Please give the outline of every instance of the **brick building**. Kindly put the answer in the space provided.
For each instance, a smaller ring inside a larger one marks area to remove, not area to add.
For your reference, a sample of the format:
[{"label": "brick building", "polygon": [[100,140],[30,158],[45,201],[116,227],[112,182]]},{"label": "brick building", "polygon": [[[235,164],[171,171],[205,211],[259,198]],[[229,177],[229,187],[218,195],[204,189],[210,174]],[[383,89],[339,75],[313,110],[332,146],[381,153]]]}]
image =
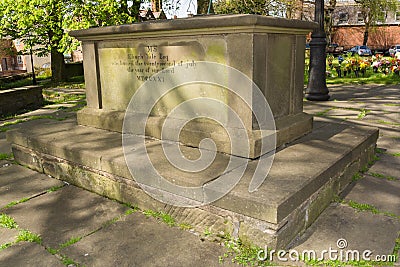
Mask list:
[{"label": "brick building", "polygon": [[[359,6],[354,0],[338,0],[332,17],[333,21],[333,29],[332,42],[340,44],[346,49],[356,45],[362,45],[363,41],[365,28],[363,15]],[[396,44],[400,44],[400,11],[388,11],[382,10],[377,19],[374,26],[370,29],[368,41],[367,45],[372,49],[385,50],[391,46]]]},{"label": "brick building", "polygon": [[0,76],[5,76],[14,74],[24,72],[24,66],[23,57],[17,54],[18,50],[14,42],[10,39],[5,38],[7,39],[0,39]]}]

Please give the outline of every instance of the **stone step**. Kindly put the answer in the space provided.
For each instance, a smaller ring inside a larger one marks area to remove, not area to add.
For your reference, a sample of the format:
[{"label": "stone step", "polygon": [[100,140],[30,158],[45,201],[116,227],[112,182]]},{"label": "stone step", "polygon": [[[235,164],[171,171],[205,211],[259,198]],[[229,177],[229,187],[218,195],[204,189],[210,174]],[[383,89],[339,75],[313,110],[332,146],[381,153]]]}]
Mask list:
[{"label": "stone step", "polygon": [[[246,160],[234,157],[235,165],[229,169],[225,169],[229,159],[228,155],[218,153],[213,163],[209,168],[197,174],[186,173],[172,166],[161,153],[161,141],[147,140],[148,154],[155,168],[171,182],[188,186],[197,186],[204,185],[220,177],[233,173],[240,167],[247,165],[246,170],[238,184],[225,196],[211,204],[194,208],[181,208],[163,204],[147,195],[133,179],[126,164],[121,145],[121,134],[83,126],[78,126],[74,120],[59,122],[48,120],[40,125],[30,124],[7,133],[8,140],[12,142],[15,159],[19,162],[37,170],[108,197],[144,208],[163,210],[173,214],[178,221],[187,222],[202,231],[206,227],[216,232],[223,231],[260,245],[268,244],[272,247],[284,247],[296,236],[310,226],[330,202],[334,195],[343,190],[352,180],[353,174],[366,165],[373,157],[378,132],[375,128],[328,123],[315,123],[313,132],[276,153],[270,172],[257,191],[250,193],[248,188],[259,160]],[[184,147],[182,152],[189,158],[195,159],[199,154],[198,148]],[[156,192],[164,194],[161,189],[153,188]]]},{"label": "stone step", "polygon": [[[396,238],[400,229],[400,224],[399,220],[379,214],[374,214],[370,212],[360,212],[348,206],[340,204],[332,204],[320,217],[291,248],[298,251],[301,256],[302,251],[315,251],[318,258],[337,260],[343,262],[352,261],[353,254],[348,252],[357,250],[359,253],[359,259],[362,260],[363,252],[368,250],[372,252],[368,256],[373,262],[377,256],[388,256],[393,254]],[[323,250],[329,251],[331,247],[331,251],[336,250],[331,256],[336,258],[330,258],[328,253],[322,254]],[[385,267],[391,264],[389,262]]]}]

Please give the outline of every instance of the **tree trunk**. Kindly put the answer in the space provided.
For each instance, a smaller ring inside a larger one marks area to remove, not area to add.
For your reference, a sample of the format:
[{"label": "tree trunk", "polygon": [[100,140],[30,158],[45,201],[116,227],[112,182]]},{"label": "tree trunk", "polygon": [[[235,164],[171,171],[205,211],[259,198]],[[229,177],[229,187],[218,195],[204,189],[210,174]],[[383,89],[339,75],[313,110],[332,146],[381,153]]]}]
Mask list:
[{"label": "tree trunk", "polygon": [[63,81],[66,80],[65,66],[64,57],[63,53],[59,52],[57,49],[53,48],[51,51],[51,65],[52,77],[52,81],[57,82]]},{"label": "tree trunk", "polygon": [[[210,5],[210,0],[198,0],[197,3],[198,7],[197,8],[197,14],[206,14],[208,13],[209,3]],[[211,14],[214,13],[212,2],[211,1],[211,5],[210,12]]]},{"label": "tree trunk", "polygon": [[363,45],[367,45],[369,35],[369,31],[368,27],[366,27],[364,32]]}]

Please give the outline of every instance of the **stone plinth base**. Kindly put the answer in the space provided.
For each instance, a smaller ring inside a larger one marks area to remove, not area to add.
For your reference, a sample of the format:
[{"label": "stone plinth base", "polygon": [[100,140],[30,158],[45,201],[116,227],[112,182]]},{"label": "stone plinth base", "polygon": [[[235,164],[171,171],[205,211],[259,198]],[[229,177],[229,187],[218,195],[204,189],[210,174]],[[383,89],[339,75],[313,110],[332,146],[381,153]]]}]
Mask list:
[{"label": "stone plinth base", "polygon": [[[201,123],[193,123],[190,127],[186,127],[181,131],[179,142],[189,146],[198,147],[199,142],[205,138],[211,138],[216,141],[217,151],[228,154],[232,154],[231,149],[231,141],[222,127],[216,125]],[[276,120],[276,149],[283,145],[309,133],[312,128],[312,116],[305,113],[298,114],[284,117]],[[78,124],[118,132],[122,132],[122,128],[125,112],[94,109],[87,107],[77,113]],[[261,156],[260,149],[260,143],[263,138],[267,138],[270,133],[255,130],[248,133],[250,146],[250,155],[238,154],[237,156],[249,158],[253,159]],[[161,130],[169,126],[163,126],[164,117],[153,117],[148,120],[146,131],[146,135],[154,138],[161,139]]]},{"label": "stone plinth base", "polygon": [[[368,164],[373,157],[378,133],[378,129],[320,122],[314,123],[313,132],[277,153],[271,169],[263,184],[255,192],[249,193],[248,186],[254,169],[257,165],[257,160],[243,161],[248,166],[240,181],[227,195],[208,205],[195,208],[180,208],[167,205],[152,198],[144,192],[131,176],[126,164],[121,145],[121,134],[90,127],[78,126],[75,121],[58,122],[50,120],[40,125],[28,124],[20,129],[7,132],[7,139],[13,143],[13,152],[16,161],[31,168],[116,200],[134,205],[144,209],[153,209],[169,213],[179,222],[191,224],[198,232],[203,232],[206,227],[216,233],[221,231],[262,246],[266,245],[270,248],[283,248],[313,223],[336,195],[352,182],[353,175]],[[165,178],[181,185],[200,185],[208,182],[223,174],[223,168],[230,156],[219,152],[210,168],[196,174],[183,172],[169,165],[162,153],[161,141],[147,140],[147,150],[154,165]],[[183,154],[189,158],[198,156],[198,149],[191,147],[183,147]]]}]

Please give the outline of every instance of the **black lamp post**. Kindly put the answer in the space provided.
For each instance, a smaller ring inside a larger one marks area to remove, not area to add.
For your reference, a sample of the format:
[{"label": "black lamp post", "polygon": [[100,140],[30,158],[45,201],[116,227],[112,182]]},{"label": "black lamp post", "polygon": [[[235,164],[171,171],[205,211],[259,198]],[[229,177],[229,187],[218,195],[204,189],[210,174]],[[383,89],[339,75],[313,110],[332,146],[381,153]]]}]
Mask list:
[{"label": "black lamp post", "polygon": [[33,55],[32,48],[30,48],[30,59],[31,63],[32,75],[32,81],[33,85],[36,85],[37,84],[36,77],[34,69]]},{"label": "black lamp post", "polygon": [[319,28],[314,30],[311,36],[310,47],[310,65],[309,78],[308,85],[306,91],[306,99],[314,101],[325,101],[330,98],[328,89],[326,85],[326,51],[325,51],[327,43],[326,40],[326,36],[324,28],[324,0],[315,0],[315,21],[319,24]]},{"label": "black lamp post", "polygon": [[30,47],[29,53],[30,55],[31,66],[32,74],[32,81],[33,85],[36,85],[37,83],[36,77],[34,69],[33,53],[32,49],[33,43],[31,32],[29,32],[28,35],[28,43]]}]

